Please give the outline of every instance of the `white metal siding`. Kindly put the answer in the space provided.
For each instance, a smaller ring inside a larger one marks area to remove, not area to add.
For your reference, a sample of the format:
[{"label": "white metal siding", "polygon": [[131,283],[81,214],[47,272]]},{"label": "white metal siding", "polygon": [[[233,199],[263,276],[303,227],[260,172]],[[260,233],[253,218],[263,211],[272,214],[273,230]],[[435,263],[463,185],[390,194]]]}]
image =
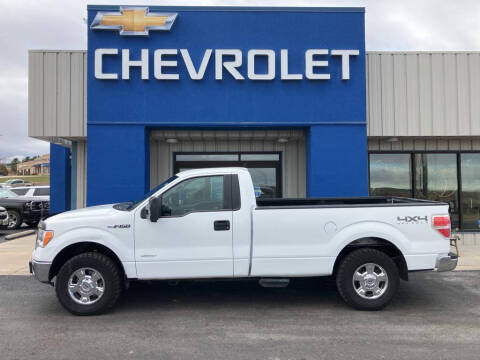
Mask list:
[{"label": "white metal siding", "polygon": [[29,51],[29,91],[28,96],[29,136],[47,139],[52,137],[75,138],[84,138],[86,134],[86,51]]},{"label": "white metal siding", "polygon": [[367,52],[368,136],[480,136],[480,66],[480,52],[446,52],[440,53],[410,52],[400,53],[378,52]]},{"label": "white metal siding", "polygon": [[[278,151],[282,152],[282,169],[283,197],[306,197],[306,173],[305,142],[303,132],[295,130],[269,130],[267,131],[156,131],[151,133],[150,148],[150,186],[153,187],[173,174],[173,152],[233,152]],[[164,140],[169,137],[179,139],[179,143],[169,144]],[[290,140],[286,143],[276,142],[279,137],[285,137]]]}]

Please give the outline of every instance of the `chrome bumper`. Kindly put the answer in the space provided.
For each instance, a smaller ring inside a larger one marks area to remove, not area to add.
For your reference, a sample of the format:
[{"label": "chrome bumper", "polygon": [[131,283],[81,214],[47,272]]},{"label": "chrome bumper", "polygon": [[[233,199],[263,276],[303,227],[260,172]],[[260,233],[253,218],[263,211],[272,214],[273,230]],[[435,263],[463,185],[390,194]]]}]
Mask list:
[{"label": "chrome bumper", "polygon": [[35,278],[39,281],[43,283],[51,283],[49,279],[49,275],[51,264],[52,263],[42,262],[38,262],[32,259],[29,263],[29,267],[30,273],[34,275]]},{"label": "chrome bumper", "polygon": [[455,269],[457,265],[458,260],[458,256],[457,255],[453,253],[449,253],[448,255],[441,255],[437,257],[436,266],[437,271],[440,272],[451,271]]}]

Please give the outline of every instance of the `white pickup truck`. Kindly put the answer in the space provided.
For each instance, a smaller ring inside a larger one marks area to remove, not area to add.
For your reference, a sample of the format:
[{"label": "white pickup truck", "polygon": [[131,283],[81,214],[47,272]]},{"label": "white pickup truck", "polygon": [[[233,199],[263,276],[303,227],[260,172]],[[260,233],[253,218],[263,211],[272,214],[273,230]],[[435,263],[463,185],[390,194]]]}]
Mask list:
[{"label": "white pickup truck", "polygon": [[346,303],[360,310],[378,310],[390,301],[398,288],[400,279],[407,280],[409,271],[429,270],[448,271],[456,268],[457,256],[450,252],[450,221],[447,204],[413,199],[384,197],[299,199],[256,199],[250,173],[244,168],[216,168],[183,171],[159,185],[138,202],[96,206],[55,215],[40,223],[35,247],[30,264],[31,271],[40,282],[54,284],[59,301],[68,311],[79,315],[98,314],[112,307],[130,280],[220,278],[254,278],[265,286],[285,283],[291,277],[335,276],[339,293]]}]

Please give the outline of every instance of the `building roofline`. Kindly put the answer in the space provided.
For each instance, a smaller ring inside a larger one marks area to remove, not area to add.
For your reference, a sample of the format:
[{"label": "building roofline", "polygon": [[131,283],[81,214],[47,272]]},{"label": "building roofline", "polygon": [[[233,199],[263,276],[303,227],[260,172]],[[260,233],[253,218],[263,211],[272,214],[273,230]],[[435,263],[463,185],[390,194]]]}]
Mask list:
[{"label": "building roofline", "polygon": [[74,50],[58,49],[28,49],[28,53],[84,53],[88,51],[86,49],[82,50],[78,49]]},{"label": "building roofline", "polygon": [[88,5],[86,10],[116,11],[123,6],[147,7],[151,10],[158,11],[170,11],[174,10],[181,11],[260,11],[276,11],[283,12],[281,11],[296,12],[346,12],[365,13],[365,7],[288,7],[277,7],[273,6],[269,7],[261,6],[172,6],[150,5],[146,4],[144,5]]},{"label": "building roofline", "polygon": [[[480,54],[480,50],[470,50],[472,51],[467,50],[455,51],[451,50],[445,51],[438,50],[432,51],[410,50],[402,51],[371,51],[367,50],[366,53],[368,55],[399,55],[403,54],[407,55],[424,54]],[[79,49],[75,50],[55,49],[29,49],[28,52],[31,53],[85,53],[88,51],[85,49],[81,50]]]},{"label": "building roofline", "polygon": [[429,51],[427,50],[409,50],[401,51],[403,50],[387,51],[372,51],[366,50],[366,54],[383,55],[398,55],[403,54],[407,55],[424,54],[480,54],[480,50],[461,50],[457,51],[453,50],[444,50],[446,51],[438,50]]}]

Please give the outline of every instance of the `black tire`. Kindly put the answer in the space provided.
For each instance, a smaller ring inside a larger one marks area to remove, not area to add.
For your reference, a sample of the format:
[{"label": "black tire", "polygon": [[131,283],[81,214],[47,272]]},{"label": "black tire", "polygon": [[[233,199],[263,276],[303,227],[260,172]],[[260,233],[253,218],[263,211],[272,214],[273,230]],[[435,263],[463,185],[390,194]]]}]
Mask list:
[{"label": "black tire", "polygon": [[[122,272],[114,261],[108,257],[100,253],[94,252],[88,252],[73,257],[66,262],[61,268],[56,277],[55,286],[56,294],[63,307],[74,315],[94,315],[104,313],[113,307],[117,301],[123,289],[123,279]],[[95,303],[86,305],[75,302],[70,295],[68,289],[68,283],[71,275],[80,268],[91,268],[101,273],[105,282],[104,287],[104,293]]]},{"label": "black tire", "polygon": [[[20,213],[16,210],[7,209],[9,210],[7,210],[9,217],[9,225],[7,225],[7,229],[10,230],[18,229],[22,224],[23,223],[23,219]],[[12,224],[10,223],[10,219],[15,219],[15,222]]]},{"label": "black tire", "polygon": [[[351,252],[343,259],[339,265],[336,275],[336,281],[338,292],[346,303],[352,307],[359,310],[379,310],[386,306],[391,300],[395,294],[399,286],[399,272],[397,266],[390,256],[380,251],[370,248],[363,248]],[[378,264],[386,273],[388,277],[387,285],[382,295],[374,299],[364,298],[356,292],[355,286],[359,287],[360,283],[358,282],[354,284],[353,278],[355,273],[358,268],[367,263],[371,263]]]}]

